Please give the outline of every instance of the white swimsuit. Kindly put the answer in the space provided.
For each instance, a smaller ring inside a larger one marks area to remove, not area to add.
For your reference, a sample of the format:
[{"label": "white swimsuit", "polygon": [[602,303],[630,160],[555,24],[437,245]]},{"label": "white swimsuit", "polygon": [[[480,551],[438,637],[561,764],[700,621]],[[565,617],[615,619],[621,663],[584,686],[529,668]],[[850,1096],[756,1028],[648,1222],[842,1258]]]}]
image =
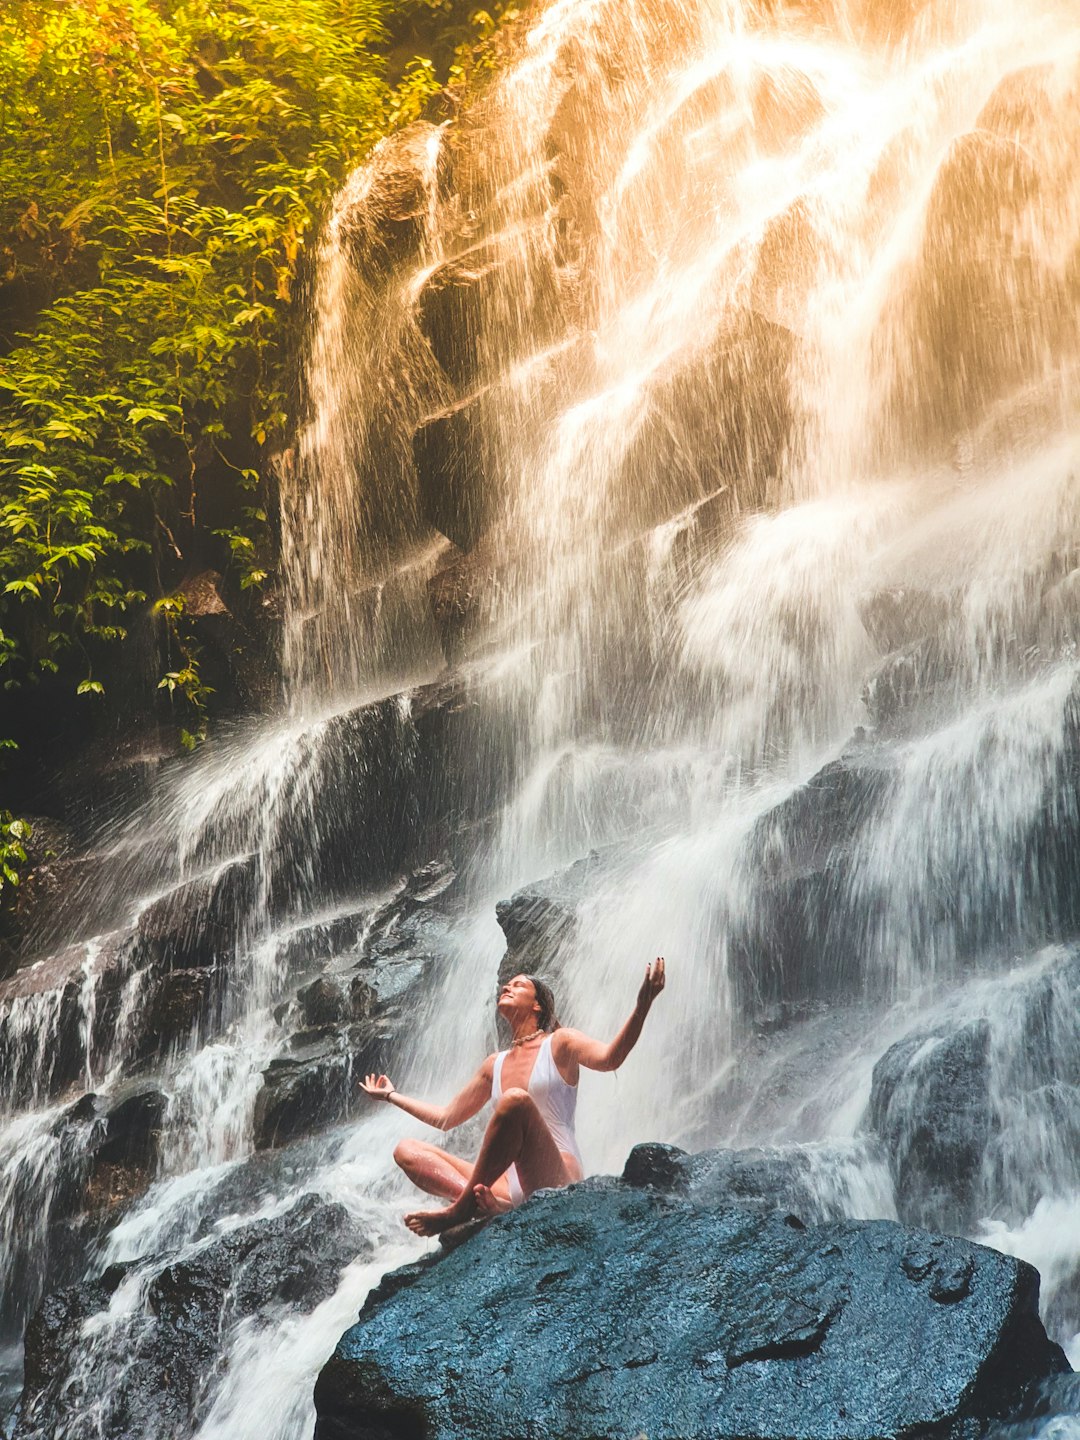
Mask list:
[{"label": "white swimsuit", "polygon": [[[551,1037],[547,1036],[542,1043],[529,1077],[527,1089],[552,1135],[558,1149],[573,1156],[581,1166],[581,1157],[575,1135],[574,1122],[578,1086],[568,1084],[559,1072],[551,1053]],[[496,1103],[502,1096],[502,1070],[507,1051],[502,1051],[496,1056],[493,1073],[492,1100]],[[512,1164],[507,1172],[510,1195],[514,1205],[520,1204],[524,1197],[516,1166]]]}]

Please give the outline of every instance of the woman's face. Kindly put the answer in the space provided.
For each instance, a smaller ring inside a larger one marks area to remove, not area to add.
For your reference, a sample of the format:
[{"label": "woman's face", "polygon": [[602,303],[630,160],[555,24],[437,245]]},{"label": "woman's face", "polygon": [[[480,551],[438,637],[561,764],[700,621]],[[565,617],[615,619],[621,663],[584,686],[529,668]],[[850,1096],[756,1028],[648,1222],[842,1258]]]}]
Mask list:
[{"label": "woman's face", "polygon": [[526,975],[518,975],[507,981],[500,990],[497,1000],[497,1013],[507,1020],[532,1013],[539,1014],[540,1007],[532,981]]}]

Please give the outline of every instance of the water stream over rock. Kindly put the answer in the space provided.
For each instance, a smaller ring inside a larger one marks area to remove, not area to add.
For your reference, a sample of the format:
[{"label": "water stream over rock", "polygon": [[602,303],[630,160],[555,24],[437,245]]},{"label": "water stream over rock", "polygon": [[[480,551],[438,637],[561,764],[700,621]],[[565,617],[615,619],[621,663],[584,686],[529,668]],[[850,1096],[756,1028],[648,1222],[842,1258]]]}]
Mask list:
[{"label": "water stream over rock", "polygon": [[[1074,861],[1080,839],[1080,335],[1080,32],[1072,0],[812,0],[552,0],[529,14],[505,68],[469,114],[385,140],[338,198],[318,255],[302,432],[281,465],[287,704],[273,724],[239,726],[162,775],[150,800],[101,829],[22,968],[0,983],[2,1338],[13,1349],[45,1291],[71,1285],[41,1312],[19,1436],[292,1440],[309,1432],[313,1378],[375,1279],[420,1249],[398,1223],[407,1198],[389,1156],[411,1121],[361,1102],[355,1076],[387,1067],[408,1093],[446,1096],[495,1042],[490,999],[501,964],[551,973],[567,1020],[603,1035],[625,1017],[646,959],[667,955],[671,982],[624,1070],[582,1082],[581,1137],[590,1172],[617,1171],[638,1141],[797,1152],[804,1204],[824,1217],[899,1218],[960,1233],[1041,1266],[1046,1327],[1080,1363],[1080,886]],[[334,1241],[303,1262],[288,1246],[311,1226]],[[38,1375],[50,1346],[67,1352],[62,1382]]]}]

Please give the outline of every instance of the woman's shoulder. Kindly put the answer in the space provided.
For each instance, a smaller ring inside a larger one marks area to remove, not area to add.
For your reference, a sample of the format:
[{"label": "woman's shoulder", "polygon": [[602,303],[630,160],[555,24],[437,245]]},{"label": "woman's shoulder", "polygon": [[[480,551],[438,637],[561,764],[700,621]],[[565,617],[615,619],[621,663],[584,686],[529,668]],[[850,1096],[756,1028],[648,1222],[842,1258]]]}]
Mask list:
[{"label": "woman's shoulder", "polygon": [[574,1054],[577,1041],[581,1038],[581,1032],[569,1027],[560,1026],[550,1033],[549,1040],[552,1054],[554,1058],[569,1057]]}]

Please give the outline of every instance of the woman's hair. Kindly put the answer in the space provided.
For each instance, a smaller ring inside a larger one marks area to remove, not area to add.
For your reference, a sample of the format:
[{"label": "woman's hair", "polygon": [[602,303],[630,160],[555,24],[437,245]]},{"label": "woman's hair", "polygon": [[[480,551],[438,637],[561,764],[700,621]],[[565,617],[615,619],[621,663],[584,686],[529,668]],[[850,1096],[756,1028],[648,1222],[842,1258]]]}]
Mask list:
[{"label": "woman's hair", "polygon": [[525,976],[533,986],[537,1001],[540,1007],[537,1024],[539,1030],[548,1031],[553,1031],[559,1028],[559,1022],[556,1011],[555,999],[551,987],[540,977],[533,975]]}]

